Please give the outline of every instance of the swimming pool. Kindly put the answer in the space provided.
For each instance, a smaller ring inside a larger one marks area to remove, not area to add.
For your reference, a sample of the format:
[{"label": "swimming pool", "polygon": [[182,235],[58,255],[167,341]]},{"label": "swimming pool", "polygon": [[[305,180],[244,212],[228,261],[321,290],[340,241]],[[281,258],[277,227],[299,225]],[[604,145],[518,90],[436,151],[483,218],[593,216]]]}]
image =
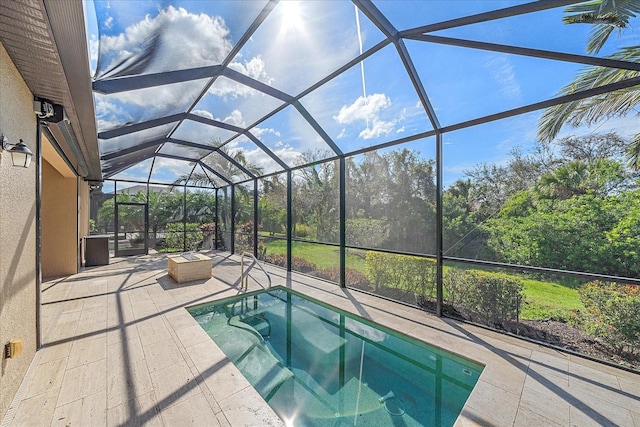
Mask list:
[{"label": "swimming pool", "polygon": [[269,291],[249,294],[188,308],[190,313],[288,426],[420,426],[424,425],[447,426],[453,425],[483,369],[481,365],[390,330],[283,288],[273,288]]}]

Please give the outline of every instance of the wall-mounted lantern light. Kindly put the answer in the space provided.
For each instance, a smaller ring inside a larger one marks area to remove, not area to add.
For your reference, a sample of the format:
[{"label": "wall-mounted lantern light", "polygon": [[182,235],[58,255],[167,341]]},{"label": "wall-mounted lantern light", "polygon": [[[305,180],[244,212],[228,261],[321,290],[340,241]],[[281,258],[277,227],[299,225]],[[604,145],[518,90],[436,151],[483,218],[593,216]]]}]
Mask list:
[{"label": "wall-mounted lantern light", "polygon": [[5,136],[1,134],[0,139],[0,152],[5,151],[9,152],[11,155],[13,166],[28,168],[30,165],[33,153],[25,144],[21,138],[18,144],[10,144]]}]

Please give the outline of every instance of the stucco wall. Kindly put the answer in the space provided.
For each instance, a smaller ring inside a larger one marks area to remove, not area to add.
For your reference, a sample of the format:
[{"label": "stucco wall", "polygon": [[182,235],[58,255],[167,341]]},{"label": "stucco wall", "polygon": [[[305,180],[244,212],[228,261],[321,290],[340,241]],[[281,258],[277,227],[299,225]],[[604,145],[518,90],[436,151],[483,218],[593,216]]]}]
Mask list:
[{"label": "stucco wall", "polygon": [[63,176],[46,160],[42,161],[42,274],[44,278],[68,275],[77,273],[78,259],[77,226],[77,179]]},{"label": "stucco wall", "polygon": [[[0,421],[5,414],[34,356],[36,349],[36,196],[35,192],[36,174],[35,161],[28,169],[12,167],[10,155],[4,151],[0,155],[0,341],[1,349],[11,338],[21,338],[25,344],[21,355],[13,359],[6,359],[1,355],[0,378]],[[32,151],[36,152],[36,122],[32,107],[33,97],[4,48],[0,43],[0,131],[13,143],[22,138]]]}]

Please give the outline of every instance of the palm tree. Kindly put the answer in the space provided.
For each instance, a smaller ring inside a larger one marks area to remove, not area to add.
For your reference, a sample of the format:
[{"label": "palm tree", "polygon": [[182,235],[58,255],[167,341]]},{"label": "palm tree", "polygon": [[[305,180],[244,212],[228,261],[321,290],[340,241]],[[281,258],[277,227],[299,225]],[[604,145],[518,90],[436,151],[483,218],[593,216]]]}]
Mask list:
[{"label": "palm tree", "polygon": [[553,172],[542,175],[538,184],[543,195],[548,196],[553,199],[568,199],[574,196],[578,196],[586,194],[588,190],[589,169],[586,163],[577,160],[558,167]]},{"label": "palm tree", "polygon": [[563,22],[568,24],[585,23],[594,25],[591,35],[587,45],[587,52],[593,54],[598,53],[610,35],[616,30],[621,31],[629,27],[629,20],[637,15],[635,14],[640,12],[640,2],[637,0],[594,0],[589,2],[573,5],[566,8],[565,13],[571,14],[563,18]]},{"label": "palm tree", "polygon": [[[635,86],[547,108],[540,119],[538,127],[538,140],[548,143],[555,138],[565,123],[575,126],[583,124],[590,125],[606,118],[623,116],[632,111],[640,102],[640,86]],[[572,14],[562,19],[566,24],[587,23],[595,25],[587,45],[587,53],[597,53],[615,29],[622,30],[629,27],[629,20],[640,13],[640,0],[595,0],[590,2],[571,6],[564,11]],[[567,95],[607,84],[615,83],[634,77],[640,76],[640,72],[604,67],[588,67],[569,84],[560,90],[559,95]],[[627,157],[630,167],[640,171],[640,133],[628,144]],[[640,47],[635,46],[624,48],[606,58],[637,63],[640,59]]]},{"label": "palm tree", "polygon": [[[244,176],[239,168],[229,161],[222,155],[210,155],[202,159],[204,163],[229,180],[233,182],[235,178],[243,178]],[[256,176],[260,176],[263,172],[263,168],[248,161],[241,150],[237,150],[231,154],[227,145],[218,148],[222,153],[231,158],[238,164],[242,166],[251,173]],[[184,184],[189,182],[195,185],[208,186],[211,184],[210,178],[206,173],[198,172],[194,172],[191,174],[185,174],[176,179],[173,184],[175,186]],[[217,146],[221,143],[214,140],[211,144]]]}]

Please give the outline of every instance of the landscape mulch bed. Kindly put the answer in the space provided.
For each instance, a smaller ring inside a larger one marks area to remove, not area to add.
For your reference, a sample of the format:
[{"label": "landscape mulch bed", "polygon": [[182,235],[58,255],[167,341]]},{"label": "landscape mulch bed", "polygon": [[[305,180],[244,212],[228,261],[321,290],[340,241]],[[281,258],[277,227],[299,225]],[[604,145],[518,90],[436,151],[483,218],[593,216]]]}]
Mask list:
[{"label": "landscape mulch bed", "polygon": [[558,347],[566,349],[598,359],[640,371],[640,356],[629,354],[619,355],[615,353],[605,344],[598,339],[590,336],[566,323],[552,320],[543,320],[539,321],[525,320],[521,320],[518,324],[514,323],[505,326],[506,331],[528,338],[548,343]]}]

